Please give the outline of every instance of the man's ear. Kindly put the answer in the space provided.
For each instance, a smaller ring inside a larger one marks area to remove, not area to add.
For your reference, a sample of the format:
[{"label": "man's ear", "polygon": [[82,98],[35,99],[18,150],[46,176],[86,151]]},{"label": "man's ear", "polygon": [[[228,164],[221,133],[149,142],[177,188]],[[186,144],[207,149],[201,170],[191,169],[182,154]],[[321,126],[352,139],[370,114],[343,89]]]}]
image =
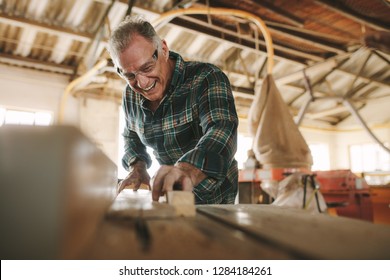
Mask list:
[{"label": "man's ear", "polygon": [[169,49],[167,44],[165,40],[163,38],[162,41],[162,46],[163,54],[165,58],[165,60],[168,60],[169,56]]}]

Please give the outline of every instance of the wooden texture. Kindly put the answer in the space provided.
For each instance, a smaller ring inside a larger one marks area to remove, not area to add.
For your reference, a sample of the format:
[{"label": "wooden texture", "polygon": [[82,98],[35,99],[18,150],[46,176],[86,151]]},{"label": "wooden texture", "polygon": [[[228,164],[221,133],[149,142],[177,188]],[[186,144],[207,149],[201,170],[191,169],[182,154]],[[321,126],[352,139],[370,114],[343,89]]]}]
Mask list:
[{"label": "wooden texture", "polygon": [[171,218],[175,216],[175,212],[174,207],[163,202],[152,202],[152,196],[151,191],[142,189],[135,191],[131,189],[124,189],[116,198],[108,210],[106,215],[109,219],[122,218],[135,219],[139,217],[148,218]]},{"label": "wooden texture", "polygon": [[324,214],[308,214],[305,210],[284,208],[270,205],[232,205],[228,206],[217,205],[213,206],[200,206],[197,210],[209,217],[229,225],[246,233],[253,237],[274,245],[275,247],[284,248],[309,259],[390,259],[390,227],[359,220],[341,217],[334,217]]},{"label": "wooden texture", "polygon": [[91,259],[390,259],[390,227],[343,217],[332,217],[326,214],[310,214],[302,210],[285,208],[269,205],[248,205],[206,205],[196,206],[197,214],[193,217],[174,217],[170,219],[141,219],[104,220],[96,234],[82,258]]},{"label": "wooden texture", "polygon": [[115,188],[117,180],[116,165],[111,161],[86,137],[76,128],[64,126],[38,127],[25,126],[6,126],[0,128],[0,219],[2,228],[0,232],[0,254],[2,259],[51,259],[76,258],[95,231],[98,225],[115,196]]},{"label": "wooden texture", "polygon": [[167,194],[167,203],[172,206],[173,206],[175,210],[175,214],[178,216],[190,217],[195,216],[196,212],[195,205],[195,198],[193,193],[188,191],[169,191]]},{"label": "wooden texture", "polygon": [[104,220],[99,228],[82,258],[87,259],[129,260],[138,259],[160,260],[169,259],[173,260],[224,259],[239,260],[254,259],[295,259],[300,257],[282,249],[274,247],[266,242],[260,242],[247,236],[240,231],[198,214],[194,217],[178,217],[170,219],[145,219],[145,223],[149,233],[147,237],[143,237],[137,228],[135,219],[124,219],[116,220],[108,219]]}]

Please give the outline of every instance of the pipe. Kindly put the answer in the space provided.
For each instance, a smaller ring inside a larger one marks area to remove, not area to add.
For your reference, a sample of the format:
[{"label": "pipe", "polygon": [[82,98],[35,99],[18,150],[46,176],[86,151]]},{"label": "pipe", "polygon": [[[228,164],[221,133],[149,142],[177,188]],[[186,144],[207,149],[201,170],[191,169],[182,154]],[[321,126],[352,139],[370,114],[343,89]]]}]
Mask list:
[{"label": "pipe", "polygon": [[159,18],[155,20],[152,24],[155,28],[161,24],[165,22],[169,21],[178,16],[185,15],[193,14],[197,14],[210,15],[210,14],[217,15],[223,15],[240,17],[251,21],[259,28],[263,35],[265,40],[268,58],[267,63],[267,73],[272,75],[272,71],[274,64],[274,53],[272,39],[269,31],[264,22],[257,16],[251,13],[244,11],[234,9],[218,8],[206,7],[208,8],[200,8],[192,7],[192,8],[172,10],[162,14]]},{"label": "pipe", "polygon": [[89,79],[95,75],[103,68],[107,66],[108,62],[105,58],[99,62],[92,68],[87,72],[70,83],[68,84],[63,93],[60,103],[60,105],[58,117],[58,123],[63,125],[64,111],[67,101],[68,96],[76,86],[80,84],[84,81]]},{"label": "pipe", "polygon": [[351,114],[355,116],[355,117],[358,121],[372,138],[375,141],[386,151],[389,153],[390,153],[390,149],[388,148],[377,138],[366,124],[356,109],[349,100],[345,99],[343,102],[344,106],[345,106],[350,110]]},{"label": "pipe", "polygon": [[308,108],[311,102],[313,101],[312,98],[309,98],[302,106],[295,121],[295,123],[298,127],[300,126],[304,116],[307,111]]}]

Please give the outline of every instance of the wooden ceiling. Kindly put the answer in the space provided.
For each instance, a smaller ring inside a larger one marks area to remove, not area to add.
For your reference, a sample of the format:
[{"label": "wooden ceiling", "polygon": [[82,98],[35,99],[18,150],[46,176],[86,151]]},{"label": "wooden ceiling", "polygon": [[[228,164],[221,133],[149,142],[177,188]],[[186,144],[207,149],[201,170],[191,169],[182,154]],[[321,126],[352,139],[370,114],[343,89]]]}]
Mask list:
[{"label": "wooden ceiling", "polygon": [[[225,8],[248,12],[264,21],[272,37],[274,55],[273,75],[284,100],[300,125],[328,129],[342,129],[357,125],[362,121],[372,127],[390,125],[390,67],[390,4],[388,0],[339,0],[335,1],[321,0],[280,0],[270,1],[252,0],[230,1],[214,0],[184,1],[164,0],[157,1],[65,0],[0,0],[0,63],[68,75],[70,81],[82,76],[93,68],[99,61],[109,59],[104,45],[112,29],[129,13],[142,14],[153,22],[165,13],[176,9],[201,8]],[[200,15],[192,14],[178,16],[157,27],[159,35],[166,40],[170,49],[180,52],[185,58],[211,62],[222,68],[231,80],[236,100],[237,109],[242,120],[246,119],[249,107],[267,72],[266,65],[269,60],[263,36],[253,23],[244,18],[226,15]],[[113,72],[109,60],[88,82],[74,88],[71,94],[92,96],[99,98],[116,98],[119,103],[123,83]]]}]

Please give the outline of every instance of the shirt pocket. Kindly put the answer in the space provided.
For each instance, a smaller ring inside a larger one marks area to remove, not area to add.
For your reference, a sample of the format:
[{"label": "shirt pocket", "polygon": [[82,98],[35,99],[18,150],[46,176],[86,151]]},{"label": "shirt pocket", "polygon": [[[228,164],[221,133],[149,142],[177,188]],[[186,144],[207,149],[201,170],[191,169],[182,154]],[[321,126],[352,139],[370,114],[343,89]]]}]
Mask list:
[{"label": "shirt pocket", "polygon": [[191,124],[192,123],[194,118],[192,110],[186,110],[184,111],[164,118],[162,123],[162,127],[163,131],[167,130],[172,129],[180,131],[180,129]]},{"label": "shirt pocket", "polygon": [[164,136],[164,140],[162,144],[167,151],[180,151],[180,156],[191,149],[195,146],[200,137],[200,132],[198,124],[196,118],[191,110],[186,110],[174,115],[164,118],[162,124],[162,132]]}]

